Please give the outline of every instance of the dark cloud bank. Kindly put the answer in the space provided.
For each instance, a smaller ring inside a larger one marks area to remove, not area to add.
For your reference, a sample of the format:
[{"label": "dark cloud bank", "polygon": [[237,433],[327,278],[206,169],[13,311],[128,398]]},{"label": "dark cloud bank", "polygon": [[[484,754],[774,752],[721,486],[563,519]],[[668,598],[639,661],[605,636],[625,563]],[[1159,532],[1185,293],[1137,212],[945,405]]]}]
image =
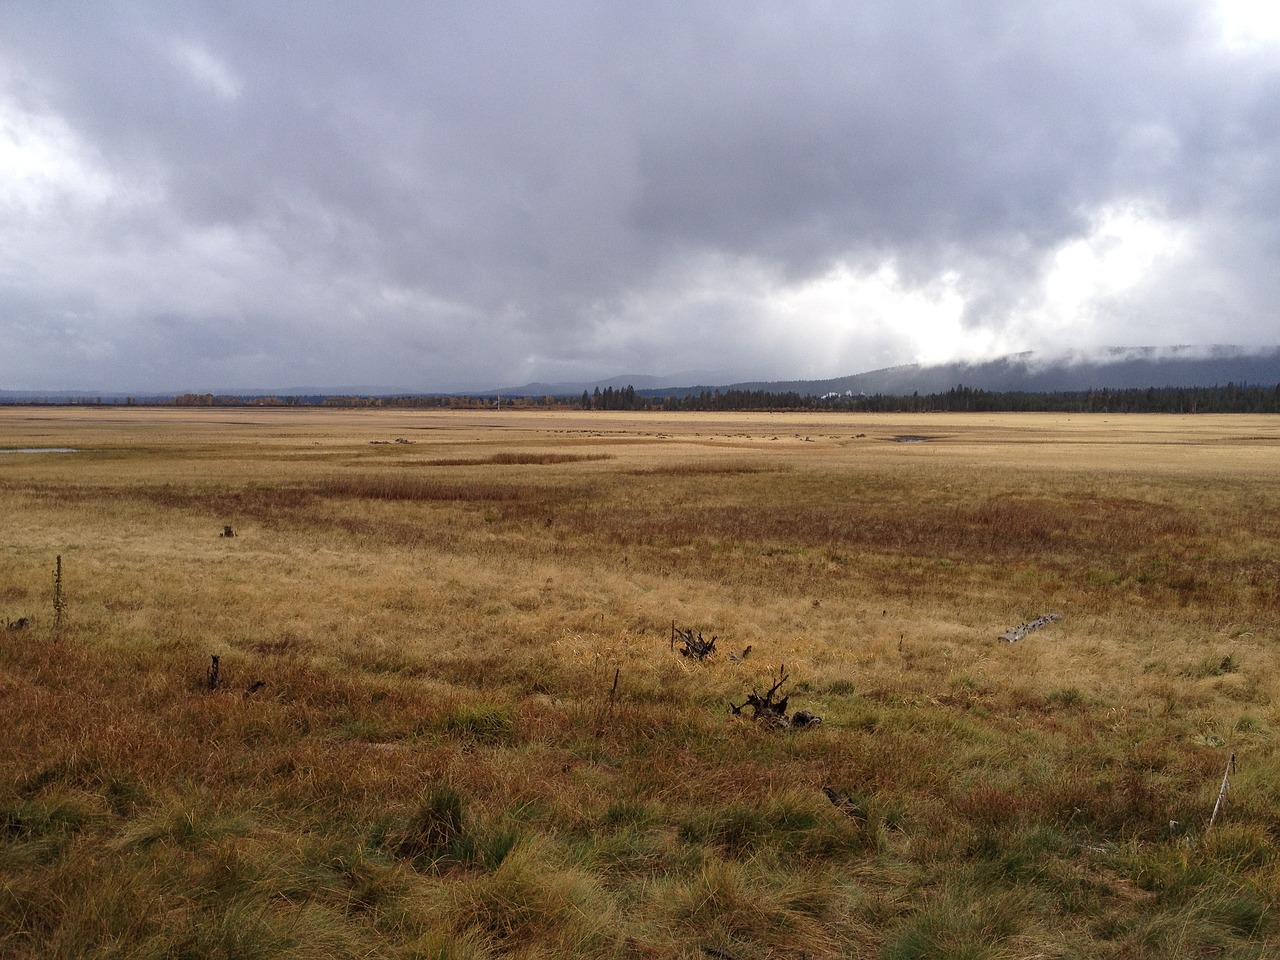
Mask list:
[{"label": "dark cloud bank", "polygon": [[424,390],[689,370],[730,380],[832,377],[922,359],[973,359],[1030,349],[1049,353],[1117,345],[1280,343],[1280,46],[1227,41],[1213,5],[1196,3],[549,3],[4,4],[0,15],[0,387],[152,390],[360,384]]}]

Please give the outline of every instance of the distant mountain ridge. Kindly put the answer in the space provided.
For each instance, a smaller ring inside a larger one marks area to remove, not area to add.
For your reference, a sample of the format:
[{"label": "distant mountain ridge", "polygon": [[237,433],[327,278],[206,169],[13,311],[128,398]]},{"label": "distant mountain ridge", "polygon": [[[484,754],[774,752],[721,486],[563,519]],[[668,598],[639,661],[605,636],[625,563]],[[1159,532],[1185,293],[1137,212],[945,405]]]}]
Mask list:
[{"label": "distant mountain ridge", "polygon": [[897,395],[939,393],[960,385],[992,392],[1054,393],[1104,389],[1143,389],[1151,387],[1205,387],[1228,384],[1280,384],[1280,348],[1248,355],[1220,347],[1207,353],[1149,348],[1141,350],[1116,350],[1088,358],[1041,358],[1030,352],[983,362],[964,362],[926,366],[917,364],[895,367],[823,381],[804,381],[786,384],[740,384],[732,388],[794,391],[818,396],[828,392]]},{"label": "distant mountain ridge", "polygon": [[1228,345],[1204,348],[1113,348],[1093,354],[1046,357],[1028,352],[987,361],[903,365],[830,379],[777,381],[744,381],[716,384],[705,383],[679,387],[649,385],[644,377],[620,377],[569,384],[539,384],[505,390],[503,394],[570,396],[600,388],[634,386],[638,394],[651,397],[695,395],[703,391],[734,390],[821,396],[831,393],[897,396],[940,393],[960,385],[991,392],[1045,393],[1173,387],[1208,387],[1227,384],[1280,385],[1280,346],[1255,352]]}]

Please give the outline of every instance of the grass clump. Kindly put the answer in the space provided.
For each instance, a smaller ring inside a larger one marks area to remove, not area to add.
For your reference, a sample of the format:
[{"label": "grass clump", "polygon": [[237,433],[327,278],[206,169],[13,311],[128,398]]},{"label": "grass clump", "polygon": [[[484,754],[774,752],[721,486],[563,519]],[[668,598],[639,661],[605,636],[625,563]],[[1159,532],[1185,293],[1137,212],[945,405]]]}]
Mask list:
[{"label": "grass clump", "polygon": [[1019,955],[1014,939],[1023,931],[1027,917],[1036,911],[1024,896],[1012,891],[985,893],[963,886],[957,886],[942,891],[930,897],[919,912],[890,933],[882,957],[886,960],[931,960],[940,956],[960,960],[1005,960]]},{"label": "grass clump", "polygon": [[514,742],[516,726],[514,713],[509,706],[489,704],[458,706],[448,711],[439,722],[439,727],[445,734],[482,744],[497,745]]},{"label": "grass clump", "polygon": [[735,955],[741,951],[762,952],[785,950],[785,955],[803,956],[806,951],[826,955],[833,945],[827,924],[840,902],[829,876],[820,873],[790,874],[769,869],[765,861],[732,862],[712,858],[695,875],[660,891],[672,924],[693,934],[699,943]]},{"label": "grass clump", "polygon": [[504,861],[515,845],[517,834],[509,829],[489,829],[472,821],[466,812],[462,794],[450,784],[436,784],[416,810],[385,838],[384,843],[396,856],[413,864],[417,869],[435,872],[441,872],[456,868],[477,867],[490,870],[495,869]]},{"label": "grass clump", "polygon": [[1187,676],[1198,679],[1213,677],[1220,677],[1235,673],[1239,670],[1239,665],[1234,655],[1211,654],[1203,658],[1185,672]]},{"label": "grass clump", "polygon": [[678,834],[682,840],[713,846],[730,857],[746,857],[765,851],[777,855],[813,860],[829,859],[862,851],[875,846],[874,832],[865,829],[865,823],[836,811],[823,797],[788,793],[761,803],[738,800],[723,806],[712,806],[697,810],[679,825]]},{"label": "grass clump", "polygon": [[452,892],[448,920],[456,932],[491,945],[495,950],[504,952],[532,943],[542,944],[554,956],[607,956],[618,944],[618,930],[610,900],[596,880],[581,871],[559,865],[555,851],[544,842],[530,841],[516,846],[493,872],[473,875],[460,882]]},{"label": "grass clump", "polygon": [[73,844],[77,836],[92,828],[103,813],[86,797],[60,793],[35,799],[11,798],[0,805],[0,866],[54,862]]},{"label": "grass clump", "polygon": [[1071,685],[1052,690],[1047,697],[1047,703],[1052,707],[1064,709],[1070,709],[1082,707],[1087,701],[1086,695],[1077,686]]}]

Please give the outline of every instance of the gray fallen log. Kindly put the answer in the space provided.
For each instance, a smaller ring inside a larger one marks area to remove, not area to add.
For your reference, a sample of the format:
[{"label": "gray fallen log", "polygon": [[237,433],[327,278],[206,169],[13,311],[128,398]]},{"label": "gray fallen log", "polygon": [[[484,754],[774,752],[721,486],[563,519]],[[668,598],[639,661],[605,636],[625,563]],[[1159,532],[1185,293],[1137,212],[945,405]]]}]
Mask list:
[{"label": "gray fallen log", "polygon": [[1047,614],[1043,616],[1021,624],[1014,628],[1000,634],[999,638],[1011,643],[1019,641],[1032,631],[1060,619],[1058,614]]}]

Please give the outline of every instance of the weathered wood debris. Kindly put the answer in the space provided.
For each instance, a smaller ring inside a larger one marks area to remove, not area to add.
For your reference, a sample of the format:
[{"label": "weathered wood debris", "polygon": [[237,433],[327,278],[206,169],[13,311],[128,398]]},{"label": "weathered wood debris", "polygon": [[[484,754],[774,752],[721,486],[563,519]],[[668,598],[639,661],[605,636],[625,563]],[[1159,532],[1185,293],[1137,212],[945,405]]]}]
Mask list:
[{"label": "weathered wood debris", "polygon": [[999,638],[1011,643],[1019,641],[1032,631],[1060,619],[1059,615],[1051,613],[1021,624],[1001,634]]},{"label": "weathered wood debris", "polygon": [[783,664],[779,669],[779,678],[763,697],[754,688],[741,706],[730,702],[731,715],[741,715],[744,709],[750,708],[753,719],[771,728],[778,729],[803,729],[819,725],[822,719],[808,711],[798,711],[791,717],[787,717],[788,696],[775,701],[774,697],[789,677]]},{"label": "weathered wood debris", "polygon": [[866,808],[860,803],[848,795],[839,793],[829,786],[823,786],[822,791],[831,803],[834,806],[847,816],[857,821],[865,821],[869,818]]},{"label": "weathered wood debris", "polygon": [[695,634],[694,629],[682,630],[676,627],[673,620],[671,636],[671,646],[674,650],[677,641],[681,642],[680,655],[700,662],[705,660],[715,652],[715,644],[718,637],[714,636],[708,641],[704,639],[700,631]]},{"label": "weathered wood debris", "polygon": [[806,710],[800,710],[793,714],[789,724],[792,728],[803,729],[813,727],[822,723],[822,718]]}]

